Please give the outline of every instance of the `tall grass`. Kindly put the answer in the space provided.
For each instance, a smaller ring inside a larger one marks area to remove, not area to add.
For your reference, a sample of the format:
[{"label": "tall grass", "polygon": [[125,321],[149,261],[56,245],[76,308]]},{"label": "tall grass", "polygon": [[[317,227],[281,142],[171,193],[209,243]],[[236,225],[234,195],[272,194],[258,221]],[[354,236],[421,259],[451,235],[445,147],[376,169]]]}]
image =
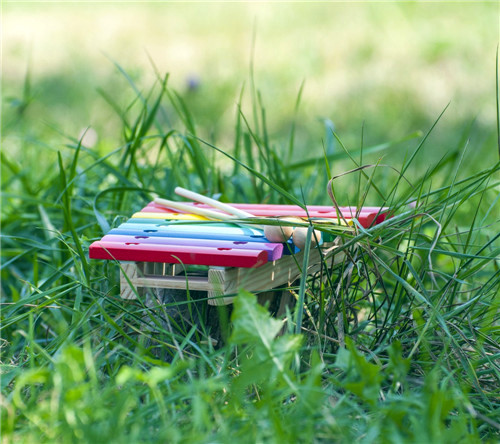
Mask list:
[{"label": "tall grass", "polygon": [[[235,113],[234,146],[221,146],[203,135],[183,97],[168,87],[168,76],[160,76],[146,92],[119,66],[135,98],[123,109],[112,96],[106,98],[121,120],[122,143],[111,149],[87,147],[82,139],[68,137],[64,146],[45,146],[45,141],[23,140],[23,129],[31,124],[24,110],[3,128],[6,136],[19,138],[32,157],[26,164],[19,153],[2,151],[2,320],[1,397],[2,440],[28,442],[347,442],[494,442],[499,439],[500,359],[499,338],[499,162],[477,171],[469,160],[473,151],[496,151],[495,143],[477,146],[470,130],[457,145],[446,147],[439,162],[429,164],[425,154],[445,112],[430,128],[375,146],[350,149],[330,127],[329,144],[337,144],[303,161],[294,158],[295,141],[293,121],[284,140],[274,140],[267,129],[265,101],[256,88],[241,93]],[[231,202],[266,202],[328,205],[327,182],[333,197],[341,205],[384,205],[390,207],[393,217],[373,227],[314,226],[321,231],[341,238],[345,260],[337,267],[325,262],[320,273],[290,288],[298,303],[281,321],[256,303],[255,296],[242,291],[234,303],[228,337],[215,345],[204,299],[187,305],[200,311],[197,324],[173,321],[164,307],[119,299],[118,266],[112,262],[88,260],[88,245],[158,195],[171,196],[177,184]],[[407,153],[401,165],[389,164],[395,147]],[[168,359],[160,360],[158,350],[166,351]]]}]

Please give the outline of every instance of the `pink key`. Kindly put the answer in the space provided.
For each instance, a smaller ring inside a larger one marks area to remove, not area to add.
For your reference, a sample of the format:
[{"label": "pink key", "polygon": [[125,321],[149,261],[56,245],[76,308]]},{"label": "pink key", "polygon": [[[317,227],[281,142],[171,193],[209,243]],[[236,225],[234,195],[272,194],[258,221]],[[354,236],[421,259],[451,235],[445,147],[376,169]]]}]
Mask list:
[{"label": "pink key", "polygon": [[143,245],[155,244],[160,245],[176,245],[196,247],[227,248],[235,250],[252,250],[267,251],[268,257],[268,261],[273,261],[281,258],[283,251],[283,244],[279,243],[270,243],[239,241],[234,241],[207,239],[163,237],[151,237],[143,235],[116,235],[108,234],[100,240],[104,242],[127,243],[139,243]]}]

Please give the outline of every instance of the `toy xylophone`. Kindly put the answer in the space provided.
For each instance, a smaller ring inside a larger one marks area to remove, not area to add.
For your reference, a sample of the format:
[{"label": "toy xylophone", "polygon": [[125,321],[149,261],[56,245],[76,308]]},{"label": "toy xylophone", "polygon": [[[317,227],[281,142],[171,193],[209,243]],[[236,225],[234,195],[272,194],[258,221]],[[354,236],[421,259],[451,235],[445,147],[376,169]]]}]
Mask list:
[{"label": "toy xylophone", "polygon": [[[89,249],[89,258],[121,261],[122,275],[122,298],[135,298],[134,287],[186,288],[207,291],[211,304],[230,303],[232,298],[223,296],[233,294],[243,285],[249,292],[273,288],[291,282],[301,274],[297,264],[302,264],[303,252],[296,247],[291,239],[281,243],[267,241],[261,225],[210,220],[196,213],[197,208],[213,208],[206,204],[197,202],[186,203],[193,208],[193,212],[181,211],[151,202],[127,221],[116,228],[111,229],[102,239],[93,243]],[[308,206],[306,210],[294,205],[232,204],[234,208],[250,213],[256,217],[272,218],[295,217],[339,224],[338,212],[332,206]],[[352,207],[340,207],[341,214],[346,221],[355,217],[364,228],[379,223],[386,218],[385,208],[365,207],[358,211]],[[178,275],[188,265],[208,266],[207,277]],[[324,258],[317,249],[311,249],[309,262],[312,271]],[[320,241],[325,246],[321,250],[332,252],[334,245],[329,237],[324,235]]]}]

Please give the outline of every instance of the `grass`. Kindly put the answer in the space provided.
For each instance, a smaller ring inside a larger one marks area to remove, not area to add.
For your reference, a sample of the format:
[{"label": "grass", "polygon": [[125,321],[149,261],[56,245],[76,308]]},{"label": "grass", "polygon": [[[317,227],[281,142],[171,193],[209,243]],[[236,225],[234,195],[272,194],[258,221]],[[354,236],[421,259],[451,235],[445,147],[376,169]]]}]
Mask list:
[{"label": "grass", "polygon": [[[241,293],[235,302],[229,340],[214,350],[204,324],[197,331],[183,326],[173,330],[158,322],[158,313],[140,303],[124,302],[119,297],[116,265],[87,259],[87,245],[149,201],[158,190],[169,197],[175,184],[202,191],[227,201],[320,202],[329,173],[326,163],[338,158],[336,154],[302,166],[287,160],[273,148],[266,130],[265,111],[256,94],[253,98],[254,126],[241,106],[236,114],[234,147],[222,149],[198,136],[195,123],[181,96],[168,87],[167,78],[160,77],[150,90],[138,94],[122,115],[124,144],[105,155],[71,139],[37,181],[7,152],[3,152],[2,263],[2,413],[3,437],[24,441],[146,442],[171,441],[322,441],[355,439],[369,441],[437,442],[495,440],[498,436],[498,322],[500,274],[498,267],[498,163],[479,171],[463,166],[474,140],[452,148],[437,164],[431,164],[410,182],[406,179],[434,130],[403,143],[410,154],[399,168],[374,163],[370,169],[357,169],[370,154],[370,147],[353,155],[346,147],[343,160],[351,158],[353,173],[332,178],[333,192],[347,186],[353,191],[336,198],[341,203],[360,205],[367,201],[394,207],[395,216],[381,225],[345,231],[333,226],[320,228],[344,239],[343,249],[349,259],[333,270],[326,265],[322,279],[303,280],[295,291],[300,303],[286,320],[288,334],[277,336],[283,322],[272,318],[249,294]],[[171,350],[170,363],[159,361],[153,349],[159,346]],[[166,127],[162,115],[175,114],[178,127]],[[311,173],[323,163],[324,175]],[[372,151],[391,151],[390,143]],[[293,135],[286,145],[294,150]]]},{"label": "grass", "polygon": [[[287,119],[275,108],[268,90],[262,90],[254,71],[243,88],[232,90],[220,100],[236,102],[230,122],[213,131],[201,95],[175,88],[175,81],[153,66],[154,79],[147,83],[118,63],[114,64],[120,80],[102,84],[103,115],[115,113],[107,122],[116,138],[101,138],[94,147],[78,136],[79,128],[65,129],[66,118],[57,105],[44,119],[51,125],[39,125],[42,101],[32,91],[53,91],[29,71],[15,101],[4,101],[2,162],[1,403],[2,440],[8,442],[334,442],[497,442],[499,438],[500,358],[499,175],[497,127],[469,114],[457,123],[455,103],[436,109],[431,120],[419,119],[384,138],[371,134],[372,124],[346,137],[326,120],[316,131],[305,128],[302,107],[311,105],[303,87],[295,87]],[[344,229],[335,225],[315,227],[342,239],[347,260],[333,268],[326,263],[321,273],[290,288],[299,303],[282,319],[275,319],[244,290],[236,298],[225,341],[213,345],[205,300],[187,304],[192,313],[201,310],[198,327],[168,318],[170,313],[145,301],[128,302],[119,298],[119,267],[111,262],[88,260],[88,246],[158,194],[170,198],[177,184],[229,202],[328,203],[327,182],[336,201],[342,205],[388,205],[395,216],[376,227]],[[318,148],[303,154],[304,141],[309,140]],[[76,97],[84,97],[84,90],[69,84]],[[383,115],[379,120],[382,130],[388,124]]]}]

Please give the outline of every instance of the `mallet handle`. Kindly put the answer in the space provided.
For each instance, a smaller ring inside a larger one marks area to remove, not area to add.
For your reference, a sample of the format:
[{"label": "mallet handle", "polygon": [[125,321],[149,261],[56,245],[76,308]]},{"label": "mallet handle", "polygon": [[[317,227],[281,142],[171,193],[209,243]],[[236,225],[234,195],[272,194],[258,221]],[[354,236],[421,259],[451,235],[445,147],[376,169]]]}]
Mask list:
[{"label": "mallet handle", "polygon": [[204,216],[210,219],[217,220],[221,220],[236,219],[237,217],[233,215],[218,212],[203,208],[200,208],[194,205],[188,205],[178,202],[160,198],[155,198],[154,201],[158,205],[186,212],[192,214],[196,214]]},{"label": "mallet handle", "polygon": [[218,201],[197,193],[186,189],[181,187],[176,187],[174,191],[177,194],[183,197],[199,202],[204,203],[211,206],[243,219],[246,218],[251,218],[255,217],[254,215],[245,211],[236,208],[232,206]]}]

